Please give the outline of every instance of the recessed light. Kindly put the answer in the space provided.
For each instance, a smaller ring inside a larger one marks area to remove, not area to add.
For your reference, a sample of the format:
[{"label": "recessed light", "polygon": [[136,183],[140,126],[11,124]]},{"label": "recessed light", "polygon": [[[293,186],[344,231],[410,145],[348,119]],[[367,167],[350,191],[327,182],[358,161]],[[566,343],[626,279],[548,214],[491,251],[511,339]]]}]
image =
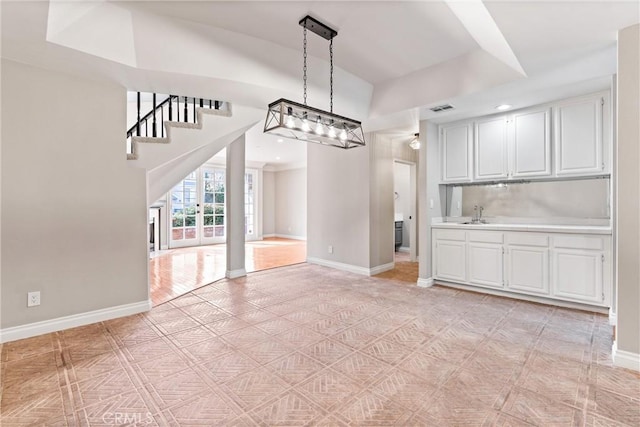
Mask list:
[{"label": "recessed light", "polygon": [[279,155],[277,158],[276,156],[276,160],[280,160],[280,159]]},{"label": "recessed light", "polygon": [[282,138],[278,138],[277,141],[279,143],[283,143],[283,139]]},{"label": "recessed light", "polygon": [[495,107],[497,110],[502,111],[510,109],[512,106],[513,105],[506,104],[502,104]]}]

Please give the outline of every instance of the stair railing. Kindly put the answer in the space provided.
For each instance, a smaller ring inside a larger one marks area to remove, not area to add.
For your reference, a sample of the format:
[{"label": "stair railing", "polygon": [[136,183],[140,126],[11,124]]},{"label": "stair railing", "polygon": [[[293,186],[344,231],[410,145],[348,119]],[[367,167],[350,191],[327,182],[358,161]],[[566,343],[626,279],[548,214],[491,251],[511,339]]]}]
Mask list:
[{"label": "stair railing", "polygon": [[[218,110],[222,109],[224,102],[215,100],[175,95],[170,95],[158,104],[156,92],[152,94],[152,107],[150,111],[141,117],[141,93],[137,91],[137,121],[127,132],[127,140],[134,136],[143,137],[165,137],[164,121],[177,121],[197,123],[197,108],[206,108]],[[160,132],[158,132],[158,117],[160,124]]]}]

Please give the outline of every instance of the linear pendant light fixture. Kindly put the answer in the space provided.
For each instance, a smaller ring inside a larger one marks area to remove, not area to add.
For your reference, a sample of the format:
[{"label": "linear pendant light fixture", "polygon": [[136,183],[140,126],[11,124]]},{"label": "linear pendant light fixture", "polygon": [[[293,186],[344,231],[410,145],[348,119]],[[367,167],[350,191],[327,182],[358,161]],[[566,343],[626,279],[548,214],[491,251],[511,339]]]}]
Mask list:
[{"label": "linear pendant light fixture", "polygon": [[[304,61],[303,70],[304,104],[299,103],[282,98],[269,104],[264,128],[264,132],[302,141],[312,142],[347,149],[366,145],[360,121],[341,116],[333,113],[333,39],[338,32],[308,15],[298,22],[303,28],[303,57]],[[307,29],[329,41],[330,65],[330,111],[325,111],[307,105]]]}]

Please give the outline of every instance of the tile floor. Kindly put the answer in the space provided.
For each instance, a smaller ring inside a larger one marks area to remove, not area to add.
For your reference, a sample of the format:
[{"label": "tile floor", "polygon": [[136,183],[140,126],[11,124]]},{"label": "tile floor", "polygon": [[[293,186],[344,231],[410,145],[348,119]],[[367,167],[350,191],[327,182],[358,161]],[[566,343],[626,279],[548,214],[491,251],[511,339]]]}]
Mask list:
[{"label": "tile floor", "polygon": [[[152,254],[149,267],[150,275],[150,292],[153,306],[166,302],[200,287],[225,277],[226,263],[226,244],[218,244],[161,251]],[[245,246],[245,262],[247,271],[252,272],[306,262],[306,241],[277,238],[267,238],[260,241],[247,242]]]},{"label": "tile floor", "polygon": [[640,375],[611,366],[611,328],[604,316],[434,286],[428,289],[377,278],[370,278],[306,264],[257,272],[241,279],[219,281],[155,308],[151,312],[2,345],[1,425],[96,426],[110,425],[213,426],[302,426],[385,425],[430,426],[463,425],[640,426]]}]

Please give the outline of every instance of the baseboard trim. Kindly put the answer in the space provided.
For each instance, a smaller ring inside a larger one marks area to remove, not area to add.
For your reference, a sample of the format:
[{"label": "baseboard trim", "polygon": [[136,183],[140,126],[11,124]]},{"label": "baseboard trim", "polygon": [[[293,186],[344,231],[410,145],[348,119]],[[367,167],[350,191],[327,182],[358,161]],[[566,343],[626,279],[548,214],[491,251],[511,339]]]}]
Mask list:
[{"label": "baseboard trim", "polygon": [[614,341],[612,348],[612,354],[613,364],[616,366],[640,372],[640,354],[625,351],[617,349],[617,341]]},{"label": "baseboard trim", "polygon": [[242,268],[244,269],[230,270],[226,270],[226,272],[225,277],[229,279],[233,279],[246,276],[247,275],[246,270],[246,269]]},{"label": "baseboard trim", "polygon": [[386,264],[380,265],[369,269],[369,275],[371,276],[375,275],[391,270],[395,267],[395,262],[391,262]]},{"label": "baseboard trim", "polygon": [[575,302],[565,301],[531,295],[514,293],[497,289],[462,284],[435,279],[438,285],[474,292],[494,295],[506,297],[514,299],[539,303],[549,305],[574,309],[588,311],[603,314],[607,314],[609,309],[606,307],[601,307]]},{"label": "baseboard trim", "polygon": [[273,238],[277,236],[274,234],[263,234],[263,236],[261,237],[266,238]]},{"label": "baseboard trim", "polygon": [[86,325],[149,311],[152,307],[151,299],[139,302],[128,304],[72,315],[66,316],[44,321],[41,321],[0,330],[0,343],[9,342],[32,337],[58,331]]},{"label": "baseboard trim", "polygon": [[362,275],[369,275],[369,269],[363,267],[332,261],[322,259],[313,257],[307,257],[307,263],[315,264],[340,270]]},{"label": "baseboard trim", "polygon": [[434,285],[434,279],[432,278],[422,279],[424,278],[418,278],[417,282],[417,286],[419,287],[426,288],[430,287]]},{"label": "baseboard trim", "polygon": [[283,234],[277,234],[277,233],[273,235],[273,237],[280,238],[290,239],[295,240],[299,240],[306,241],[307,239],[307,237],[306,236],[302,236]]},{"label": "baseboard trim", "polygon": [[410,248],[408,247],[401,247],[403,246],[399,247],[397,251],[400,252],[404,253],[408,253],[410,252]]}]

